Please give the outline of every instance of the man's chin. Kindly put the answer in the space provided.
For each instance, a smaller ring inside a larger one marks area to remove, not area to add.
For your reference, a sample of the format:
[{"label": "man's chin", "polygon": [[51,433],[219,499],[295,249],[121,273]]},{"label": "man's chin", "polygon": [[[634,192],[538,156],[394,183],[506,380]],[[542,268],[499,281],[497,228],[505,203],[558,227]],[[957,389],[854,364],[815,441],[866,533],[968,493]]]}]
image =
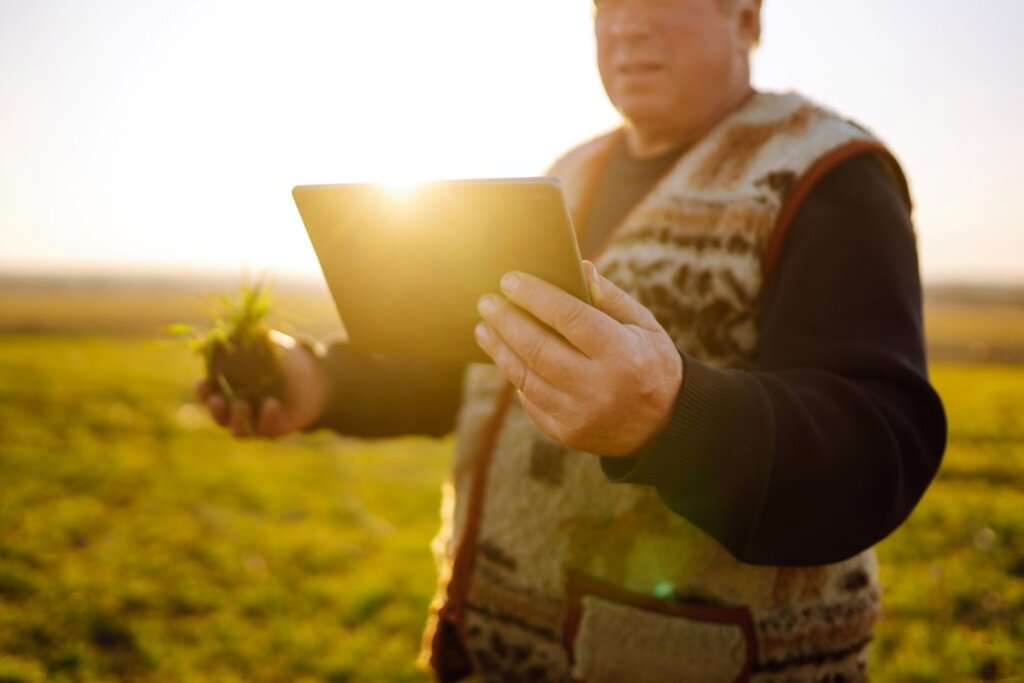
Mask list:
[{"label": "man's chin", "polygon": [[671,123],[673,116],[671,111],[665,106],[656,106],[652,103],[645,103],[631,102],[618,107],[618,111],[629,126],[642,129],[660,129]]}]

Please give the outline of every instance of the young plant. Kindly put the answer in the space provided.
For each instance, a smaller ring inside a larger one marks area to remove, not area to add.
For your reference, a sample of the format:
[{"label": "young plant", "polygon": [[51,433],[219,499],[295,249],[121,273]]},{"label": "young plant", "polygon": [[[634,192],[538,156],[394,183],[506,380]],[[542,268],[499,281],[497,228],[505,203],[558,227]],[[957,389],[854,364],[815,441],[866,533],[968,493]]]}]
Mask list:
[{"label": "young plant", "polygon": [[[208,330],[198,331],[187,325],[173,325],[170,332],[189,335],[189,346],[203,357],[208,381],[212,388],[218,389],[228,401],[243,400],[249,404],[253,416],[257,418],[263,400],[270,397],[282,397],[284,390],[284,379],[279,358],[280,348],[271,341],[271,330],[264,320],[270,309],[270,288],[261,282],[251,285],[243,282],[236,301],[225,295],[217,298],[218,309]],[[251,424],[245,426],[251,434]]]}]

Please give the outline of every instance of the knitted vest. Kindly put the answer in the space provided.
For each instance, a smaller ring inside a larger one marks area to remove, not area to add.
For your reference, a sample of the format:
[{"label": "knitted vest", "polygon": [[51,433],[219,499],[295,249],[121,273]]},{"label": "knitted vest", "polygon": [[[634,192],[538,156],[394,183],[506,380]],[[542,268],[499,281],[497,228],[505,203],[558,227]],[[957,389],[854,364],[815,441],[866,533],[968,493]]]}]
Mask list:
[{"label": "knitted vest", "polygon": [[[856,681],[866,679],[867,648],[881,604],[875,557],[871,549],[838,564],[809,567],[763,567],[740,563],[714,539],[666,507],[652,487],[607,482],[596,456],[566,449],[537,431],[494,366],[476,365],[467,372],[454,467],[444,493],[442,528],[433,545],[440,572],[439,594],[427,635],[433,667],[441,680],[455,680],[474,671],[484,680],[579,681]],[[843,159],[873,151],[906,193],[899,168],[882,146],[864,130],[796,96],[757,93],[702,138],[624,219],[595,263],[599,270],[652,311],[680,350],[716,367],[751,368],[758,353],[758,303],[789,222],[814,182]],[[590,202],[588,195],[618,132],[573,149],[553,167],[579,225]]]}]

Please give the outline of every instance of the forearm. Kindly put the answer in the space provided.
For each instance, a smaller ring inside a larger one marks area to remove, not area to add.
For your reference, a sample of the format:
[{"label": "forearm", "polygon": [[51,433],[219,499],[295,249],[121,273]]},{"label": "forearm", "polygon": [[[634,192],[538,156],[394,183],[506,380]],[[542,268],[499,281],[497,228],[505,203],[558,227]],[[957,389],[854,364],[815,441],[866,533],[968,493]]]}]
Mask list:
[{"label": "forearm", "polygon": [[687,357],[685,386],[668,427],[636,459],[603,458],[606,473],[614,480],[655,486],[668,506],[722,542],[740,559],[754,564],[791,565],[820,564],[845,559],[885,537],[906,518],[935,473],[945,436],[942,407],[928,383],[913,371],[853,380],[831,371],[807,370],[771,373],[713,369]]},{"label": "forearm", "polygon": [[327,346],[326,353],[320,360],[321,371],[327,379],[330,388],[324,410],[319,420],[309,429],[326,428],[348,435],[366,437],[376,437],[415,434],[439,436],[452,431],[460,401],[463,366],[422,360],[387,357],[372,357],[356,352],[341,342]]}]

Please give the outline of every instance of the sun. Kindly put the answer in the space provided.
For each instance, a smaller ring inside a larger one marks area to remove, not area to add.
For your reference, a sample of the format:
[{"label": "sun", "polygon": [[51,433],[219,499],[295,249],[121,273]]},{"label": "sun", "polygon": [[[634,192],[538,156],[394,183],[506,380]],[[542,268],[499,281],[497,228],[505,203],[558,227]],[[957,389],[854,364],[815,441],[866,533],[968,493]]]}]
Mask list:
[{"label": "sun", "polygon": [[386,192],[395,202],[403,202],[411,200],[426,181],[420,177],[416,179],[409,177],[397,177],[380,183],[379,183],[382,190]]}]

